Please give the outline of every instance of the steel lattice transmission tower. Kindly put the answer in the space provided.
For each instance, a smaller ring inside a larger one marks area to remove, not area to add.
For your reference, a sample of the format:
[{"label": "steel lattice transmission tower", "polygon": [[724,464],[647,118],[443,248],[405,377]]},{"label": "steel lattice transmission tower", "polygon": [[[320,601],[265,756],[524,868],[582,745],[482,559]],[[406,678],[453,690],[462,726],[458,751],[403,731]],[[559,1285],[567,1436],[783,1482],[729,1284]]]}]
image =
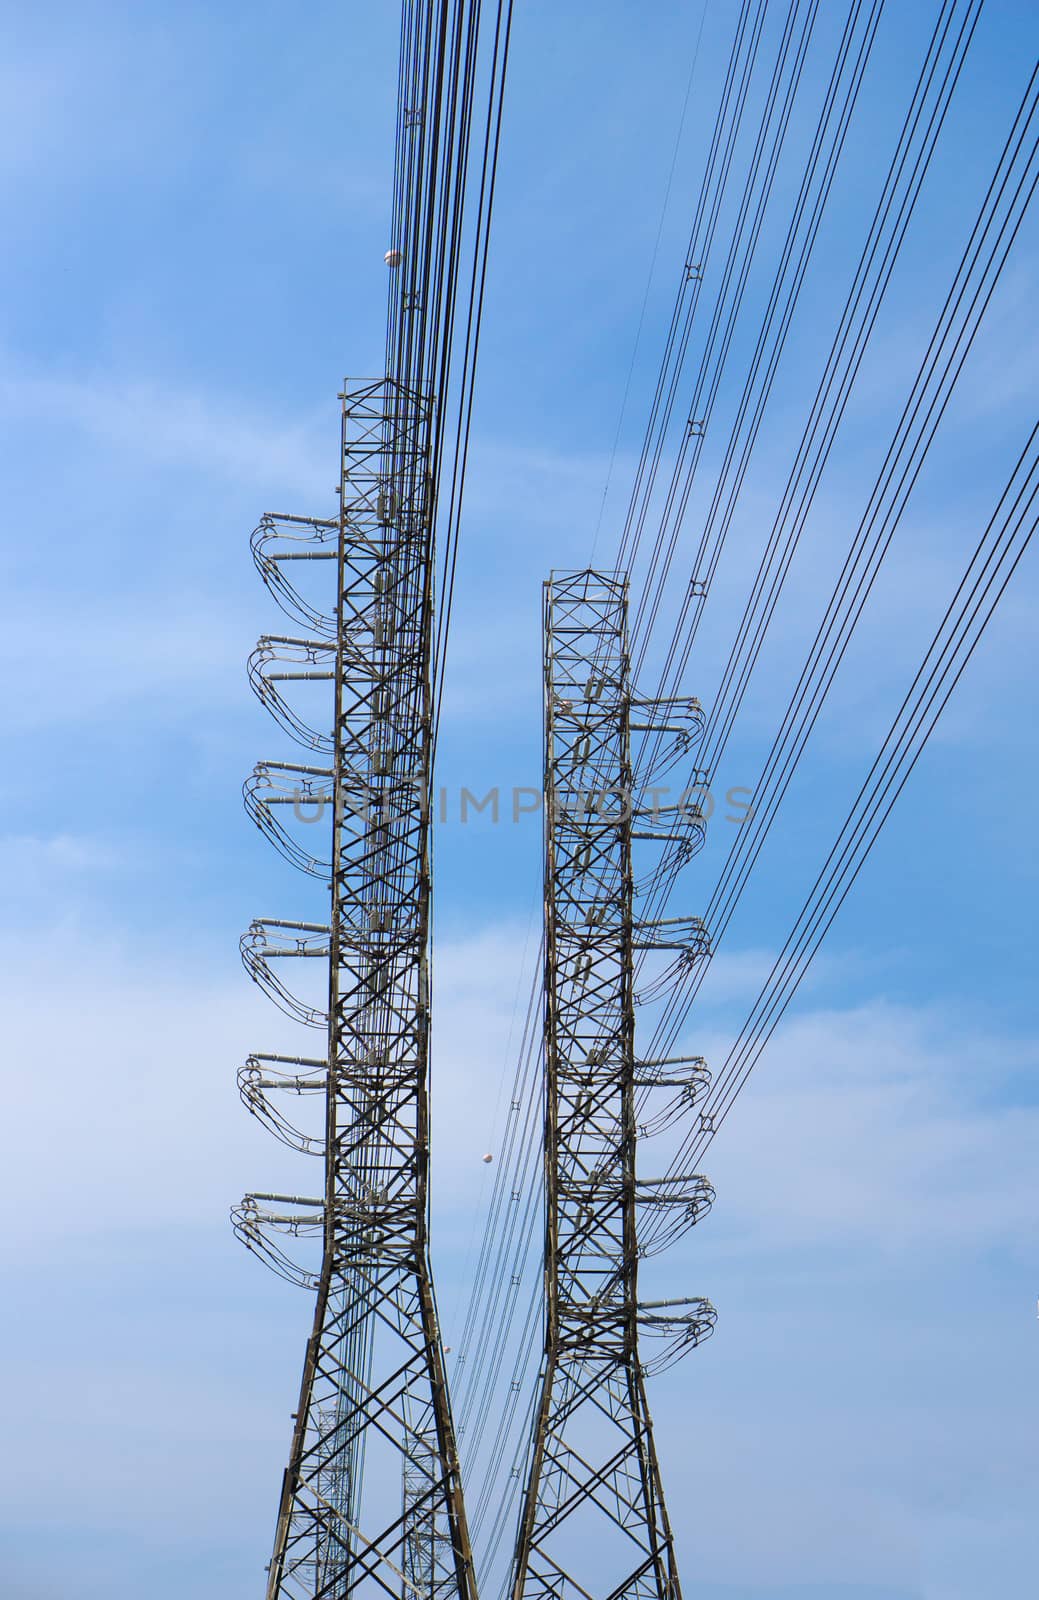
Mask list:
[{"label": "steel lattice transmission tower", "polygon": [[[297,630],[260,640],[249,670],[260,699],[308,753],[302,763],[261,763],[245,786],[246,805],[261,828],[291,862],[330,887],[330,912],[322,922],[257,921],[241,942],[246,966],[283,1009],[324,1036],[323,1054],[250,1056],[239,1077],[247,1106],[284,1142],[322,1162],[323,1181],[312,1196],[249,1194],[233,1214],[238,1233],[281,1274],[316,1291],[316,1300],[267,1588],[268,1600],[476,1600],[473,1568],[427,1247],[431,771],[465,472],[511,21],[511,0],[498,4],[492,27],[481,26],[481,0],[402,0],[389,249],[385,377],[344,386],[336,517],[264,516],[252,542],[258,570]],[[446,598],[433,605],[439,524]],[[320,1259],[297,1260],[292,1239],[310,1234]],[[284,977],[288,962],[324,992]],[[318,692],[326,707],[315,718],[302,703]],[[324,819],[331,838],[323,853],[313,823]],[[336,577],[320,599],[320,573]]]},{"label": "steel lattice transmission tower", "polygon": [[[326,1032],[327,1054],[321,1058],[251,1057],[240,1078],[245,1101],[287,1144],[322,1158],[325,1184],[319,1197],[248,1195],[234,1216],[240,1236],[289,1278],[316,1288],[316,1304],[269,1575],[268,1600],[319,1600],[390,1593],[401,1598],[474,1597],[472,1566],[427,1248],[431,672],[433,529],[431,486],[432,402],[392,380],[347,387],[342,397],[342,474],[338,520],[266,517],[253,537],[257,565],[284,608],[309,632],[262,639],[250,663],[254,685],[281,724],[326,764],[260,764],[246,788],[247,805],[263,829],[296,865],[331,884],[330,923],[255,922],[242,942],[246,965],[289,1014]],[[335,614],[323,615],[296,574],[307,559],[334,561],[337,578]],[[281,975],[287,959],[306,967],[310,957],[328,965],[326,1008]],[[331,735],[311,726],[294,702],[314,679],[334,695]],[[300,841],[304,824],[325,804],[332,813],[331,860],[315,859]],[[315,1273],[294,1263],[289,1237],[310,1231],[321,1234],[321,1265]],[[324,1128],[306,1132],[285,1107],[310,1094],[320,1096]]]},{"label": "steel lattice transmission tower", "polygon": [[[627,645],[627,577],[584,571],[554,574],[545,588],[546,857],[545,862],[545,1017],[546,1337],[544,1362],[515,1560],[512,1600],[589,1600],[678,1600],[680,1592],[644,1380],[713,1329],[714,1309],[701,1298],[647,1304],[638,1298],[639,1221],[650,1208],[660,1237],[672,1239],[709,1207],[714,1192],[701,1176],[647,1182],[636,1173],[637,1120],[660,1128],[686,1113],[708,1081],[701,1058],[640,1062],[635,1045],[635,974],[641,970],[658,993],[682,968],[706,953],[705,935],[696,918],[640,921],[634,916],[633,840],[695,847],[704,830],[700,808],[643,803],[639,786],[648,776],[633,769],[633,737],[653,778],[698,735],[703,717],[696,701],[647,702],[633,698]],[[647,1335],[661,1338],[654,1359],[644,1362],[639,1343]],[[668,1097],[652,1109],[658,1089]]]}]

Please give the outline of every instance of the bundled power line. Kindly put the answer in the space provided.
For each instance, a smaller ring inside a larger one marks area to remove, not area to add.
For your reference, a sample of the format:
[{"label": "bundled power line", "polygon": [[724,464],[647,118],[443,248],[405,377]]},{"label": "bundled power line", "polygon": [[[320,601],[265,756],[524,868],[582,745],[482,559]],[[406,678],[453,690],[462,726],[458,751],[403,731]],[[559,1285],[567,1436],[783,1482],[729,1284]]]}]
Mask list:
[{"label": "bundled power line", "polygon": [[698,1131],[680,1147],[671,1164],[676,1173],[702,1157],[783,1016],[829,928],[847,896],[986,629],[1039,524],[1039,424],[1032,431],[899,708],[824,863],[713,1085]]},{"label": "bundled power line", "polygon": [[408,0],[403,12],[398,103],[392,237],[388,260],[394,263],[387,328],[386,371],[405,387],[436,397],[430,424],[431,471],[437,490],[438,567],[433,679],[438,722],[472,420],[475,378],[488,267],[490,231],[501,141],[504,94],[512,24],[512,0],[497,0],[490,20],[479,3],[420,5]]},{"label": "bundled power line", "polygon": [[[962,371],[1039,180],[1039,145],[1034,134],[1039,107],[1039,68],[1030,81],[960,261],[861,520],[755,789],[755,808],[752,820],[741,828],[704,913],[715,947],[728,925],[836,675]],[[665,1048],[678,1036],[703,975],[696,973],[677,991],[656,1035],[656,1047]]]}]

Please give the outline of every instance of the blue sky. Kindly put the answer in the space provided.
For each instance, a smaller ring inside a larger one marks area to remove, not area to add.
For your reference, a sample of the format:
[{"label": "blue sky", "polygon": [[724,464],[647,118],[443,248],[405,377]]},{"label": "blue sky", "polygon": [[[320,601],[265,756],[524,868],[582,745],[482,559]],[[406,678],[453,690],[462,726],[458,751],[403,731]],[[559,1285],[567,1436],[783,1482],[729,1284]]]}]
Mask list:
[{"label": "blue sky", "polygon": [[[277,617],[248,560],[248,534],[264,509],[329,512],[342,376],[374,374],[382,348],[397,8],[97,4],[6,7],[0,188],[6,219],[0,345],[6,523],[2,626],[5,1107],[2,1173],[8,1303],[0,1344],[8,1390],[0,1533],[13,1597],[244,1599],[261,1591],[309,1311],[305,1297],[266,1275],[232,1239],[226,1209],[246,1189],[304,1186],[299,1167],[239,1107],[233,1073],[247,1051],[299,1043],[240,971],[236,938],[254,914],[316,916],[315,891],[271,854],[240,809],[239,784],[258,756],[292,754],[248,694],[243,659]],[[1025,562],[787,1021],[711,1151],[715,1212],[666,1266],[678,1292],[706,1292],[720,1309],[716,1337],[653,1389],[687,1592],[709,1600],[977,1600],[1026,1591],[1037,1563],[1035,1160],[1039,1047],[1034,1008],[1035,552]],[[625,506],[736,6],[711,0],[664,216],[662,210],[701,6],[528,4],[518,8],[442,751],[448,788],[537,783],[540,770],[540,583],[550,567],[585,564],[609,478],[599,551],[610,551]],[[699,1006],[690,1043],[722,1057],[838,827],[1035,416],[1038,244],[1035,214],[1023,230],[884,572]],[[988,0],[943,140],[719,785],[753,783],[997,156],[1039,43],[1034,6]],[[485,1194],[517,996],[526,999],[540,902],[540,822],[448,824],[437,836],[436,1257],[446,1331],[464,1306],[473,1212]],[[709,704],[742,602],[923,47],[931,6],[889,0],[810,279],[690,672]],[[705,901],[729,844],[721,822],[683,883],[687,911]],[[807,108],[843,7],[823,5]],[[782,173],[761,256],[772,262],[793,167]],[[611,456],[644,295],[647,309],[611,471]]]}]

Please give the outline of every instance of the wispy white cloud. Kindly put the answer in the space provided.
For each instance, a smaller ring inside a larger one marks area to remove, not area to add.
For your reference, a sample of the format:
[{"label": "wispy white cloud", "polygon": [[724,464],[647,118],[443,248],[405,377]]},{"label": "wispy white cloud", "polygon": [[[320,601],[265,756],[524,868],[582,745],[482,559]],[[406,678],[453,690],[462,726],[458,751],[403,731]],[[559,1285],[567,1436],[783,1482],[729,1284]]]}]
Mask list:
[{"label": "wispy white cloud", "polygon": [[[279,617],[250,576],[245,527],[226,528],[222,519],[240,514],[235,496],[248,493],[249,516],[266,508],[328,511],[334,504],[335,416],[326,406],[297,420],[245,410],[229,398],[105,374],[73,377],[14,369],[0,381],[0,410],[13,432],[61,429],[79,473],[95,486],[76,512],[87,534],[73,564],[57,569],[35,549],[26,552],[0,603],[0,702],[8,731],[69,724],[73,714],[69,698],[70,674],[74,675],[76,726],[147,702],[154,712],[194,715],[224,703],[247,707],[242,678],[245,656],[265,622],[278,628]],[[148,500],[155,471],[167,467],[185,476],[198,500],[209,492],[217,503],[212,530],[180,527],[173,508],[168,526],[155,532],[163,549],[144,563],[127,565],[125,524],[141,496]],[[231,532],[242,582],[229,597],[207,569],[206,531],[215,544],[218,570]],[[125,493],[109,517],[105,504],[113,490],[104,475],[117,471]]]},{"label": "wispy white cloud", "polygon": [[9,885],[12,873],[21,870],[31,875],[38,873],[54,874],[79,873],[108,870],[119,864],[124,855],[108,841],[82,835],[60,833],[49,836],[22,834],[0,835],[0,866]]},{"label": "wispy white cloud", "polygon": [[[189,593],[167,594],[160,612],[152,615],[108,597],[86,609],[76,600],[53,597],[43,612],[33,602],[33,594],[25,590],[7,595],[0,638],[0,713],[9,735],[53,727],[79,730],[100,718],[110,722],[141,703],[183,720],[228,700],[244,711],[249,705],[243,666],[251,635],[211,601]],[[70,663],[74,663],[75,705],[70,705]],[[32,694],[25,693],[26,677],[31,674]]]},{"label": "wispy white cloud", "polygon": [[[1033,1087],[1039,1059],[1039,1041],[965,1031],[927,1012],[875,1002],[849,1011],[811,1011],[784,1026],[766,1049],[753,1078],[711,1150],[709,1164],[720,1185],[719,1217],[724,1218],[727,1248],[796,1250],[836,1242],[898,1256],[923,1248],[1025,1248],[1039,1220],[1032,1177],[1039,1113]],[[704,1051],[717,1068],[724,1059],[727,1039],[705,1040]]]},{"label": "wispy white cloud", "polygon": [[93,439],[136,463],[174,465],[259,489],[290,489],[313,502],[318,513],[334,504],[334,477],[330,477],[328,461],[334,458],[334,437],[330,432],[327,406],[307,418],[291,420],[247,412],[238,403],[196,390],[170,388],[142,379],[125,379],[102,373],[93,378],[15,371],[0,382],[0,413],[10,420],[58,424]]}]

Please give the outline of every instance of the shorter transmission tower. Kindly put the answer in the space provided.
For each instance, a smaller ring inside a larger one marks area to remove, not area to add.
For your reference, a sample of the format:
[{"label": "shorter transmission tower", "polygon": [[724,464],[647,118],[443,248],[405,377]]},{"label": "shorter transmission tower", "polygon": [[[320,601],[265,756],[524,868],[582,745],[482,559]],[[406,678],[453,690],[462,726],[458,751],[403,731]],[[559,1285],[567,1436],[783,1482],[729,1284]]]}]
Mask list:
[{"label": "shorter transmission tower", "polygon": [[[655,841],[690,856],[702,840],[705,821],[698,806],[659,806],[659,788],[644,805],[639,784],[658,777],[700,735],[703,715],[696,700],[640,701],[632,695],[628,642],[626,576],[585,571],[553,574],[545,589],[545,1043],[546,1319],[545,1352],[513,1576],[513,1600],[679,1600],[680,1591],[644,1381],[710,1334],[716,1313],[702,1297],[649,1303],[639,1299],[640,1218],[651,1210],[657,1243],[669,1242],[702,1216],[714,1197],[709,1181],[698,1175],[656,1181],[636,1175],[637,1134],[671,1127],[695,1105],[709,1080],[701,1057],[639,1060],[635,1044],[636,973],[654,998],[708,951],[702,925],[693,918],[636,919],[632,841]],[[657,877],[652,863],[638,886],[649,899]],[[644,1338],[657,1345],[651,1358],[641,1354]],[[640,757],[633,767],[633,735]]]}]

